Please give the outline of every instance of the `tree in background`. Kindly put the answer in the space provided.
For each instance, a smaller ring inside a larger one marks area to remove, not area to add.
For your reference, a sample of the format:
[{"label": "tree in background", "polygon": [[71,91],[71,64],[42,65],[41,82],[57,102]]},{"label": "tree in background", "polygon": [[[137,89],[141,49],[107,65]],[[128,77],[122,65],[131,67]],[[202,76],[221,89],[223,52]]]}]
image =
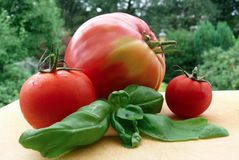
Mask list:
[{"label": "tree in background", "polygon": [[35,1],[29,0],[13,0],[9,1],[4,0],[0,0],[0,5],[3,9],[7,11],[7,12],[10,17],[10,22],[11,20],[10,27],[16,28],[16,33],[23,42],[21,46],[27,49],[27,55],[31,54],[32,55],[42,52],[39,46],[42,45],[48,47],[50,47],[52,44],[60,46],[59,45],[62,37],[64,33],[63,27],[63,21],[60,17],[60,11],[56,5],[55,0],[48,0],[44,1],[36,0]]},{"label": "tree in background", "polygon": [[100,14],[114,12],[119,11],[128,13],[134,15],[136,15],[145,20],[151,27],[154,32],[158,34],[161,29],[174,29],[183,28],[188,30],[196,26],[198,22],[207,20],[215,25],[219,21],[223,21],[227,22],[232,29],[234,33],[239,33],[239,0],[206,0],[202,1],[194,0],[67,0],[69,1],[61,0],[57,0],[58,4],[63,11],[62,14],[65,21],[65,25],[68,30],[72,33],[84,22],[92,17]]},{"label": "tree in background", "polygon": [[[11,63],[15,60],[20,59],[18,58],[22,56],[25,51],[25,50],[21,48],[21,43],[22,45],[21,38],[20,40],[16,33],[17,28],[15,27],[10,27],[11,23],[10,17],[7,12],[7,11],[3,9],[1,10],[0,11],[0,37],[1,41],[0,46],[0,73],[2,73],[5,65]],[[14,54],[17,53],[19,54]]]},{"label": "tree in background", "polygon": [[177,69],[173,67],[176,65],[178,65],[180,66],[186,70],[192,70],[194,65],[195,67],[197,64],[197,58],[194,54],[193,39],[193,32],[189,31],[185,29],[179,29],[177,30],[168,30],[167,33],[167,38],[172,40],[176,40],[177,42],[177,48],[179,51],[178,53],[170,54],[166,54],[166,63],[167,71],[165,76],[164,81],[167,82],[173,78],[178,73],[173,70]]},{"label": "tree in background", "polygon": [[[6,104],[11,102],[12,100],[17,99],[18,93],[23,82],[26,78],[32,74],[32,69],[26,70],[26,65],[30,66],[34,60],[32,57],[41,54],[43,50],[52,45],[60,46],[61,42],[61,39],[64,34],[63,21],[60,16],[60,11],[56,4],[54,0],[41,1],[39,0],[31,1],[33,0],[14,0],[10,1],[0,0],[0,4],[1,8],[0,13],[0,40],[1,38],[0,48],[0,107]],[[30,61],[24,60],[28,57],[31,57]],[[28,63],[30,64],[20,65],[24,63]]]},{"label": "tree in background", "polygon": [[204,53],[202,57],[204,62],[200,67],[203,73],[206,73],[207,78],[212,85],[213,89],[228,90],[237,89],[238,91],[239,87],[239,78],[238,80],[239,74],[239,55],[238,57],[239,49],[239,44],[237,41],[237,44],[233,47],[226,51],[220,48],[216,48],[212,49],[209,51]]},{"label": "tree in background", "polygon": [[209,20],[215,22],[218,11],[215,5],[209,0],[200,1],[196,0],[150,0],[151,4],[148,8],[145,15],[141,17],[149,22],[148,23],[152,26],[152,28],[155,32],[159,32],[161,27],[162,28],[174,29],[183,28],[190,30],[189,29],[197,25],[199,21],[204,20]]},{"label": "tree in background", "polygon": [[229,49],[231,47],[235,44],[235,37],[231,29],[227,24],[226,22],[219,22],[216,27],[217,36],[216,37],[216,45],[220,47],[225,50]]},{"label": "tree in background", "polygon": [[204,51],[208,51],[210,49],[214,47],[216,47],[216,42],[217,34],[214,26],[208,21],[207,21],[205,22],[204,22],[199,25],[194,33],[194,37],[193,42],[194,42],[193,47],[194,45],[194,51],[195,55],[197,58],[197,63],[200,64],[202,63],[201,55]]},{"label": "tree in background", "polygon": [[238,35],[239,33],[239,1],[237,0],[211,0],[215,5],[216,7],[219,12],[216,18],[216,21],[223,21],[227,22],[227,23],[232,29],[234,33],[234,34]]},{"label": "tree in background", "polygon": [[84,0],[78,1],[80,0],[58,0],[57,3],[61,8],[62,10],[62,16],[65,21],[65,26],[70,32],[74,32],[78,28],[80,24],[87,20],[89,17],[94,16],[91,12],[88,11],[90,8],[87,9],[87,2]]},{"label": "tree in background", "polygon": [[229,49],[231,47],[235,44],[235,38],[230,28],[227,24],[226,22],[218,22],[216,28],[208,21],[207,21],[200,24],[194,33],[194,40],[193,38],[194,44],[194,52],[197,57],[197,60],[198,64],[201,64],[202,62],[201,56],[203,52],[213,48],[216,47],[220,47],[225,50]]},{"label": "tree in background", "polygon": [[62,10],[62,15],[65,21],[65,27],[69,30],[72,35],[80,25],[89,19],[95,16],[106,13],[117,12],[123,12],[128,13],[132,15],[136,15],[140,16],[146,12],[147,8],[150,4],[150,0],[67,0],[69,1],[62,0],[58,0],[58,4],[59,6]]},{"label": "tree in background", "polygon": [[0,108],[5,105],[12,102],[12,101],[17,99],[18,97],[19,91],[21,87],[21,86],[24,82],[32,73],[28,70],[24,70],[23,66],[22,66],[18,64],[8,64],[4,66],[3,74],[0,75]]},{"label": "tree in background", "polygon": [[216,29],[211,23],[207,21],[199,24],[197,28],[194,32],[183,29],[172,30],[168,30],[168,39],[172,39],[177,41],[177,47],[179,51],[179,53],[174,54],[170,55],[166,55],[166,64],[168,72],[166,73],[165,78],[164,80],[167,82],[174,77],[176,73],[172,69],[174,65],[179,65],[186,70],[192,70],[194,66],[199,65],[204,63],[202,56],[203,52],[208,51],[213,48],[216,47],[220,47],[224,50],[226,50],[235,45],[235,38],[229,26],[224,22],[220,22],[218,23]]}]

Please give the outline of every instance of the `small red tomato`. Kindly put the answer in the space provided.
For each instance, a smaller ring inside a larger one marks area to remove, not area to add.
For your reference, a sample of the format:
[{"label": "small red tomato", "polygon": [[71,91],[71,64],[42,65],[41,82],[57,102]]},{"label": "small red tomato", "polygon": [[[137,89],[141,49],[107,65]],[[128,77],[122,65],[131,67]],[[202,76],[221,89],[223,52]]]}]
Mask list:
[{"label": "small red tomato", "polygon": [[186,75],[181,75],[174,78],[170,81],[166,89],[165,98],[166,98],[166,102],[169,108],[173,113],[179,117],[186,118],[190,118],[195,117],[203,113],[209,106],[211,102],[212,98],[212,90],[210,84],[201,77],[198,77],[198,71],[197,67],[195,67],[192,74],[188,74],[187,72],[183,71]]},{"label": "small red tomato", "polygon": [[[51,71],[43,71],[48,73],[39,72],[29,78],[23,85],[21,89],[19,97],[21,110],[25,118],[34,128],[38,128],[47,127],[61,120],[70,114],[74,112],[79,108],[88,104],[95,100],[95,90],[92,83],[88,77],[83,73],[79,71],[75,71],[64,68],[61,70],[56,70],[56,68],[51,68]],[[56,66],[57,65],[51,65]]]}]

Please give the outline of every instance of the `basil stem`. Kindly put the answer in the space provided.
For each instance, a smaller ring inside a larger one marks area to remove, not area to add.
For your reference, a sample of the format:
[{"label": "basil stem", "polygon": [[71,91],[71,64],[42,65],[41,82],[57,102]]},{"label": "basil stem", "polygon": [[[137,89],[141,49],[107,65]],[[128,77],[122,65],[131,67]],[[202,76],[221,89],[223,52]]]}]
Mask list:
[{"label": "basil stem", "polygon": [[63,120],[54,124],[49,127],[44,128],[35,130],[28,130],[23,133],[18,141],[26,148],[30,148],[38,151],[45,157],[51,158],[56,157],[62,154],[70,151],[76,147],[86,145],[93,143],[97,141],[102,137],[103,137],[109,126],[110,122],[110,114],[112,110],[112,106],[106,102],[102,100],[98,100],[86,106],[79,109],[79,110],[63,119]]},{"label": "basil stem", "polygon": [[220,137],[228,136],[229,135],[226,129],[223,128],[215,125],[209,124],[208,123],[207,119],[202,118],[198,117],[199,118],[186,119],[188,120],[175,121],[167,117],[162,115],[144,114],[144,118],[143,119],[138,121],[138,126],[140,131],[145,134],[156,139],[164,141],[183,141],[196,139]]},{"label": "basil stem", "polygon": [[111,123],[113,128],[114,128],[118,135],[123,146],[128,148],[132,148],[136,147],[140,144],[141,140],[141,135],[140,137],[139,131],[137,127],[137,121],[133,120],[128,120],[117,117],[117,111],[116,111],[112,113],[111,118]]},{"label": "basil stem", "polygon": [[129,104],[137,105],[141,107],[143,109],[144,113],[158,113],[161,111],[164,99],[162,95],[157,91],[151,88],[144,86],[134,85],[130,85],[124,89],[129,95],[130,99],[130,103]]}]

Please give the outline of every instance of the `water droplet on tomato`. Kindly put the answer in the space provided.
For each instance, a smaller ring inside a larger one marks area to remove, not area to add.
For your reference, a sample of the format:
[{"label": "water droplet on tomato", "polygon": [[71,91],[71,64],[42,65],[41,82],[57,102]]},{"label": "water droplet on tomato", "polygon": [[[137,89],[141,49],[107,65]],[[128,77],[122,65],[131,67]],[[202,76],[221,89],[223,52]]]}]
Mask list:
[{"label": "water droplet on tomato", "polygon": [[35,87],[40,87],[41,85],[42,84],[36,81],[32,81],[31,84]]},{"label": "water droplet on tomato", "polygon": [[36,86],[37,83],[33,81],[32,84],[34,86]]}]

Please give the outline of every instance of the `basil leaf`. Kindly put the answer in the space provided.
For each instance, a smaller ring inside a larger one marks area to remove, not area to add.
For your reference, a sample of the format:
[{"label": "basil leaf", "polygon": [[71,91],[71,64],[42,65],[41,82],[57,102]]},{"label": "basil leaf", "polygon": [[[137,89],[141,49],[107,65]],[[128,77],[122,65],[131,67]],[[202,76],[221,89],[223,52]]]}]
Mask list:
[{"label": "basil leaf", "polygon": [[98,100],[86,106],[81,108],[77,111],[63,119],[63,120],[45,128],[33,130],[28,130],[23,133],[20,138],[19,141],[24,147],[39,151],[42,155],[42,156],[50,158],[56,157],[73,149],[78,146],[82,146],[87,145],[93,143],[97,141],[102,137],[103,137],[109,126],[110,120],[110,114],[113,107],[106,102],[101,100]]},{"label": "basil leaf", "polygon": [[224,129],[220,127],[218,127],[214,125],[208,124],[207,120],[203,118],[194,118],[185,120],[177,121],[171,120],[171,119],[167,117],[162,115],[144,114],[144,116],[143,120],[139,120],[138,123],[139,130],[145,134],[156,139],[166,141],[183,141],[196,139],[203,138],[209,138],[227,136],[228,132]]},{"label": "basil leaf", "polygon": [[157,91],[151,88],[143,86],[135,85],[130,85],[124,89],[128,94],[130,98],[130,104],[137,105],[141,107],[143,109],[144,113],[158,113],[161,111],[164,99],[162,95]]},{"label": "basil leaf", "polygon": [[228,131],[224,128],[213,124],[208,124],[208,125],[204,127],[199,136],[199,138],[204,139],[218,137],[228,136],[229,135]]},{"label": "basil leaf", "polygon": [[116,116],[122,119],[131,120],[138,120],[143,119],[143,115],[144,115],[143,111],[139,106],[133,105],[128,105],[122,108],[119,108],[116,113]]},{"label": "basil leaf", "polygon": [[114,128],[118,135],[123,146],[128,148],[132,148],[136,147],[140,144],[141,140],[141,136],[139,134],[139,130],[137,128],[137,121],[131,121],[119,118],[116,116],[116,112],[113,112],[111,116],[111,123],[113,128]]},{"label": "basil leaf", "polygon": [[128,94],[128,93],[123,90],[118,90],[120,91],[114,91],[110,94],[108,98],[108,102],[116,107],[116,109],[126,105],[129,104],[130,100],[130,98]]}]

